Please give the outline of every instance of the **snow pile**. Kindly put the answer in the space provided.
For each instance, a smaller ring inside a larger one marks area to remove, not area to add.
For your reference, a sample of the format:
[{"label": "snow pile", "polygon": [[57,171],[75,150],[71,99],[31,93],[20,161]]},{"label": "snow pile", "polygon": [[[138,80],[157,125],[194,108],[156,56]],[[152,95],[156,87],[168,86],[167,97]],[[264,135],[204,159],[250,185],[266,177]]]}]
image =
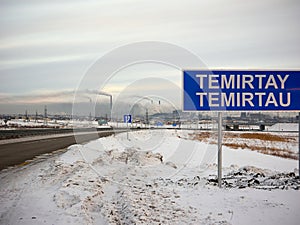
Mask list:
[{"label": "snow pile", "polygon": [[24,167],[0,172],[0,224],[7,224],[188,224],[297,224],[299,217],[297,208],[300,195],[299,188],[299,180],[293,171],[297,166],[296,160],[270,156],[247,150],[224,148],[224,174],[223,185],[227,188],[220,189],[216,187],[216,145],[205,142],[190,140],[188,131],[177,131],[149,130],[135,132],[102,138],[83,145],[76,145],[70,146],[67,152],[42,161],[30,164]]}]

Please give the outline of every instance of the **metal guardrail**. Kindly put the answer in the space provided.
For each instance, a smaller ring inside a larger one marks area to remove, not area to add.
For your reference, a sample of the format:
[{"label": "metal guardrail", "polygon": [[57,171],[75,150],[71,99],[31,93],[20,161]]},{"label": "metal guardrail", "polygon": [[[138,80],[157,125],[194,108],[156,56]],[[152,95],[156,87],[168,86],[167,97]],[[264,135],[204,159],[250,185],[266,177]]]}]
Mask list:
[{"label": "metal guardrail", "polygon": [[[52,128],[48,129],[46,128],[44,129],[25,129],[5,130],[0,130],[0,140],[3,140],[17,138],[32,136],[49,135],[55,134],[59,134],[72,133],[73,131],[73,129],[56,129]],[[76,132],[89,132],[95,131],[95,128],[84,128],[80,129],[76,129]],[[106,128],[102,129],[97,129],[97,131],[101,131],[112,130],[112,128]]]}]

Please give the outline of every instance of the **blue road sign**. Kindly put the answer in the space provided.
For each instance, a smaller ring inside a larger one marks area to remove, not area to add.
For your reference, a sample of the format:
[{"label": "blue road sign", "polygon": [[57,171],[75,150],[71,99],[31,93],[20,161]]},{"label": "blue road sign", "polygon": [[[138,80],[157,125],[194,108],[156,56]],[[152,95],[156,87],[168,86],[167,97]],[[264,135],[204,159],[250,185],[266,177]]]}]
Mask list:
[{"label": "blue road sign", "polygon": [[132,116],[130,115],[124,115],[124,123],[132,123]]},{"label": "blue road sign", "polygon": [[185,70],[183,73],[183,110],[186,111],[269,111],[300,111],[300,71],[251,71],[211,70]]},{"label": "blue road sign", "polygon": [[163,123],[159,121],[158,121],[156,125],[159,126],[163,126]]}]

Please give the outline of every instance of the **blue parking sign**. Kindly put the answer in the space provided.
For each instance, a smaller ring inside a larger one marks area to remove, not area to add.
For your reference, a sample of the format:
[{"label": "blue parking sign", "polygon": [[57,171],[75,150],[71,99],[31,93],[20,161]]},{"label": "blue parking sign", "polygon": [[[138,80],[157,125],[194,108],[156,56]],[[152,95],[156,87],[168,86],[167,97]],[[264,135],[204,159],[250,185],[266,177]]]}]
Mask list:
[{"label": "blue parking sign", "polygon": [[132,116],[130,115],[124,115],[124,123],[132,123]]}]

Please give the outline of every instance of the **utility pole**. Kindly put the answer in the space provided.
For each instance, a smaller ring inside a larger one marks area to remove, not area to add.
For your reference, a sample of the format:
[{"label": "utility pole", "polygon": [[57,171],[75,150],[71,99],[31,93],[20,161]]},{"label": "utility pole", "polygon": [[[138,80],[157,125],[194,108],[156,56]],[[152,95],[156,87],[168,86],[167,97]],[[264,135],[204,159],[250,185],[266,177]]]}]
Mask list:
[{"label": "utility pole", "polygon": [[47,107],[45,104],[44,111],[44,125],[47,125]]},{"label": "utility pole", "polygon": [[112,97],[112,95],[110,95],[110,121],[112,121],[112,109],[113,105],[112,100],[113,102]]},{"label": "utility pole", "polygon": [[149,124],[149,120],[148,109],[146,109],[146,124]]},{"label": "utility pole", "polygon": [[26,108],[25,113],[25,122],[28,122],[28,113]]}]

